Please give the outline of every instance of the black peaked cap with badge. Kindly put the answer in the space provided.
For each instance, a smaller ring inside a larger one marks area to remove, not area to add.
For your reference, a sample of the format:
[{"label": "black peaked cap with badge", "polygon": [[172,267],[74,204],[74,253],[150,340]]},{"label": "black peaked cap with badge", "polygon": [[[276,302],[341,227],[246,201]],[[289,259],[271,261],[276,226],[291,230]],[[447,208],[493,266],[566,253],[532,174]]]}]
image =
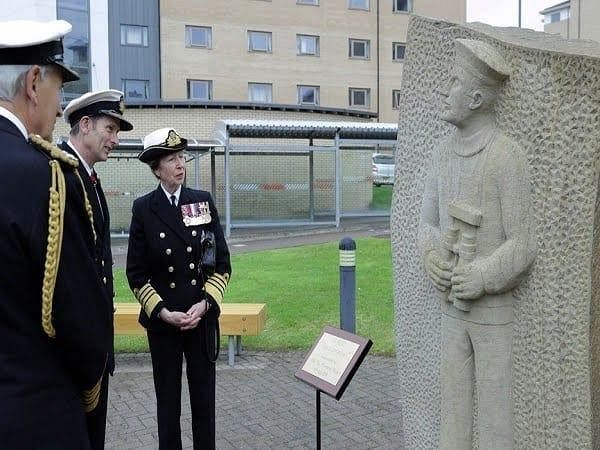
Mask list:
[{"label": "black peaked cap with badge", "polygon": [[94,92],[89,92],[71,101],[66,107],[63,114],[65,121],[73,127],[84,117],[93,117],[103,115],[109,116],[117,119],[120,123],[120,131],[130,131],[134,128],[132,124],[123,118],[125,107],[123,99],[123,92],[112,89]]},{"label": "black peaked cap with badge", "polygon": [[72,25],[63,20],[57,20],[46,22],[27,20],[17,20],[1,23],[0,54],[0,65],[53,65],[60,69],[64,82],[79,80],[80,76],[63,62],[63,48],[62,37],[72,30]]},{"label": "black peaked cap with badge", "polygon": [[138,155],[138,159],[145,163],[149,163],[167,154],[180,151],[187,149],[187,139],[183,138],[172,128],[161,128],[147,135],[143,141],[143,151]]}]

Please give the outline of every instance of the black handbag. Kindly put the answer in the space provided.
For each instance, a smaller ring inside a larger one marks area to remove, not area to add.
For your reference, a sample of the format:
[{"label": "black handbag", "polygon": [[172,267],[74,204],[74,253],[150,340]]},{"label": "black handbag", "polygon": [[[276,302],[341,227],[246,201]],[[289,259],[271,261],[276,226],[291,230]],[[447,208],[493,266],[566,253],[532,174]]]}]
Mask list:
[{"label": "black handbag", "polygon": [[205,276],[210,276],[214,274],[216,265],[216,244],[215,237],[213,232],[209,230],[202,230],[200,242],[201,248],[200,263],[200,267],[202,271]]},{"label": "black handbag", "polygon": [[[203,319],[203,323],[205,334],[205,350],[207,358],[211,363],[215,363],[218,359],[220,348],[220,332],[218,319],[220,315],[220,309],[218,304],[211,304],[210,308]],[[202,230],[200,241],[201,251],[199,268],[205,280],[215,273],[216,263],[216,243],[214,233],[209,230]]]}]

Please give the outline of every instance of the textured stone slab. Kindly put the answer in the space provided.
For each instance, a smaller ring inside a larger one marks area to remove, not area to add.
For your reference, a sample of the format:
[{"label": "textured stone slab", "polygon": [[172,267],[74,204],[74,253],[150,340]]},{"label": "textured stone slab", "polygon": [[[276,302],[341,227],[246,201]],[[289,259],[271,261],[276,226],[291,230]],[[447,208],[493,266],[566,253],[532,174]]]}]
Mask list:
[{"label": "textured stone slab", "polygon": [[600,285],[598,265],[593,262],[594,249],[600,245],[595,231],[598,221],[598,173],[600,150],[600,45],[592,42],[566,41],[557,36],[512,28],[496,28],[480,24],[463,26],[415,16],[411,20],[400,104],[399,133],[391,228],[395,278],[396,332],[406,448],[436,448],[439,435],[439,403],[440,308],[421,265],[416,243],[417,229],[427,163],[436,144],[449,133],[450,127],[439,119],[436,89],[447,81],[454,55],[454,38],[480,39],[498,46],[514,71],[499,101],[498,114],[500,127],[526,150],[532,178],[538,255],[530,276],[517,291],[514,353],[515,447],[524,449],[558,447],[589,448],[598,444],[599,364],[598,289],[592,290],[592,283]]}]

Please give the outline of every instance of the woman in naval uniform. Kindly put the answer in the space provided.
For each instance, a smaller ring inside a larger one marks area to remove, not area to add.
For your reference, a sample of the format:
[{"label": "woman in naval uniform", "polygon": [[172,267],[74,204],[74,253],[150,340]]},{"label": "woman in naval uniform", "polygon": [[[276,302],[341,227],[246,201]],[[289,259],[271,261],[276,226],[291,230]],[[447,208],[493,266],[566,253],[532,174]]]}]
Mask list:
[{"label": "woman in naval uniform", "polygon": [[231,273],[230,256],[213,199],[208,192],[183,187],[185,179],[185,158],[183,152],[187,147],[187,139],[181,138],[173,128],[163,128],[155,131],[144,138],[144,149],[137,158],[148,164],[159,181],[157,189],[135,200],[132,213],[126,271],[129,284],[141,306],[139,321],[146,328],[152,361],[155,390],[157,401],[157,418],[160,450],[182,449],[180,425],[182,362],[185,355],[191,407],[194,450],[215,448],[215,363],[217,348],[219,306]]}]

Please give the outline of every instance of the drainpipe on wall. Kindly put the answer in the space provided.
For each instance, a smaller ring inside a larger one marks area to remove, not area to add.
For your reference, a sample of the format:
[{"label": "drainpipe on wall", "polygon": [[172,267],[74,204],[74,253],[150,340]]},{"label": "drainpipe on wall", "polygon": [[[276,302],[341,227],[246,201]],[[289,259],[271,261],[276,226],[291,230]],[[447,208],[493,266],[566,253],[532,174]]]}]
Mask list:
[{"label": "drainpipe on wall", "polygon": [[581,39],[581,13],[583,0],[579,0],[578,7],[578,22],[577,35],[577,39]]},{"label": "drainpipe on wall", "polygon": [[376,37],[377,52],[376,55],[376,89],[377,93],[376,100],[376,104],[377,122],[380,122],[380,7],[380,0],[377,0],[376,5],[376,22],[377,26],[376,31],[377,36]]}]

